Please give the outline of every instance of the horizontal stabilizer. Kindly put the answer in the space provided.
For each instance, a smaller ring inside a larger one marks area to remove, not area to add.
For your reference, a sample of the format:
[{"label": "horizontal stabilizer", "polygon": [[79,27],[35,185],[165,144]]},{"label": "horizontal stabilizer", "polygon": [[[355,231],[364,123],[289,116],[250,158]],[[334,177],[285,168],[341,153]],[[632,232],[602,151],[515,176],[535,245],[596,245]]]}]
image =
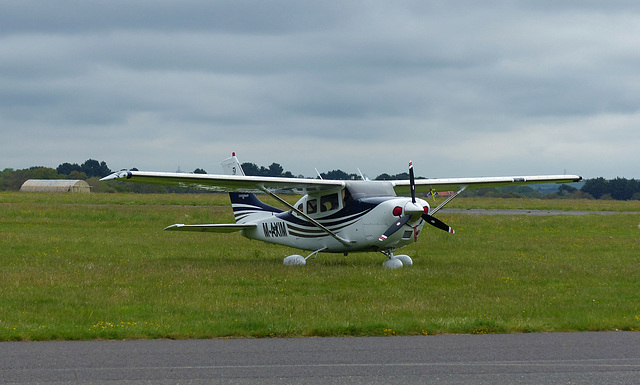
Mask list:
[{"label": "horizontal stabilizer", "polygon": [[189,231],[204,232],[225,233],[229,233],[243,230],[248,229],[257,228],[256,224],[199,224],[191,225],[179,224],[175,224],[165,228],[164,230],[171,231]]}]

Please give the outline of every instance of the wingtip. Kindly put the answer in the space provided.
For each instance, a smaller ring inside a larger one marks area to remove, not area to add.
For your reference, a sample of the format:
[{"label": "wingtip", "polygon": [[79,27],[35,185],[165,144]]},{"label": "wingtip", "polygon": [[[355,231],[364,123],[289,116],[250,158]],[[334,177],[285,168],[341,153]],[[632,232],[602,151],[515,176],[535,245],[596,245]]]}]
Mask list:
[{"label": "wingtip", "polygon": [[127,170],[120,170],[122,171],[115,172],[107,176],[100,179],[99,181],[105,181],[117,179],[121,179],[125,178],[127,179],[131,178],[132,175],[131,171]]},{"label": "wingtip", "polygon": [[104,181],[115,179],[118,177],[114,173],[100,179],[98,180],[101,181],[101,182]]}]

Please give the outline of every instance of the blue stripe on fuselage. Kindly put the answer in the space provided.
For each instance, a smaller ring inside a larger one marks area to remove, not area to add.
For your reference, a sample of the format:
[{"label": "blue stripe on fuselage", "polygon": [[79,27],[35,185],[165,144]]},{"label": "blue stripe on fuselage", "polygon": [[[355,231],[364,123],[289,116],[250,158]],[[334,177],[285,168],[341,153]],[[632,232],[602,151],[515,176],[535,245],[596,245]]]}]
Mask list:
[{"label": "blue stripe on fuselage", "polygon": [[[368,197],[351,201],[351,202],[342,209],[328,216],[315,219],[327,227],[332,226],[339,226],[347,222],[351,222],[360,218],[373,209],[381,203],[387,200],[397,198],[395,197]],[[276,215],[279,218],[290,223],[302,226],[307,226],[316,227],[313,224],[299,217],[292,214],[290,210]]]},{"label": "blue stripe on fuselage", "polygon": [[[277,213],[281,213],[282,210],[266,204],[259,200],[255,194],[251,193],[246,193],[230,192],[229,195],[233,207],[234,204],[251,206],[255,207],[251,210],[257,211],[261,211]],[[233,210],[234,212],[239,211],[246,211],[250,209],[244,207],[234,207]]]}]

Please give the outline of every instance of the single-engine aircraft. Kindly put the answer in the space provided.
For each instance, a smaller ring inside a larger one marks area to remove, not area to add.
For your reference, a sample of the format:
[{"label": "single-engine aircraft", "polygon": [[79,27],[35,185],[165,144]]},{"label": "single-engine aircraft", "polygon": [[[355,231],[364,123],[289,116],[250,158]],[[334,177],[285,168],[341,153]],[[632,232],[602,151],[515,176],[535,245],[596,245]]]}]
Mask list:
[{"label": "single-engine aircraft", "polygon": [[[332,180],[320,179],[246,176],[234,153],[222,162],[224,175],[154,172],[121,170],[100,180],[118,180],[229,192],[236,224],[174,224],[164,229],[171,231],[191,231],[225,233],[238,231],[247,238],[312,251],[308,256],[292,255],[284,259],[284,265],[304,265],[308,259],[321,252],[342,253],[377,251],[388,257],[382,265],[388,268],[398,268],[412,265],[412,259],[407,255],[394,255],[395,250],[416,241],[424,225],[428,224],[453,234],[453,228],[433,216],[443,207],[466,189],[545,183],[569,183],[583,180],[579,175],[568,175],[426,179],[415,179],[412,165],[409,161],[409,180],[376,181],[366,180]],[[431,208],[426,200],[416,197],[416,190],[433,194],[439,191],[456,191],[435,208]],[[267,193],[289,209],[285,211],[266,204],[259,200],[255,193]],[[295,193],[303,196],[293,205],[280,197],[277,193]],[[397,193],[405,193],[410,197],[398,196]]]}]

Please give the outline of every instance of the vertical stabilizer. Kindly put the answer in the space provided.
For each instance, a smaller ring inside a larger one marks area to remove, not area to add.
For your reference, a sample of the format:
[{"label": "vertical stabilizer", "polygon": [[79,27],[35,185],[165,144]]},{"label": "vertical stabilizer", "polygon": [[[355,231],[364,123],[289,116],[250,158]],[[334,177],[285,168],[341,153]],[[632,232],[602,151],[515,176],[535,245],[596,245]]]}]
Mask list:
[{"label": "vertical stabilizer", "polygon": [[223,170],[223,174],[228,175],[245,175],[243,171],[239,161],[235,155],[233,151],[232,156],[222,161],[221,163]]},{"label": "vertical stabilizer", "polygon": [[[252,217],[255,218],[256,213],[260,216],[266,213],[272,214],[282,212],[282,210],[268,205],[260,201],[255,194],[244,192],[229,192],[235,219],[237,223],[245,223],[250,222]],[[221,163],[224,175],[233,175],[244,176],[245,174],[234,152],[232,156],[222,161]]]}]

